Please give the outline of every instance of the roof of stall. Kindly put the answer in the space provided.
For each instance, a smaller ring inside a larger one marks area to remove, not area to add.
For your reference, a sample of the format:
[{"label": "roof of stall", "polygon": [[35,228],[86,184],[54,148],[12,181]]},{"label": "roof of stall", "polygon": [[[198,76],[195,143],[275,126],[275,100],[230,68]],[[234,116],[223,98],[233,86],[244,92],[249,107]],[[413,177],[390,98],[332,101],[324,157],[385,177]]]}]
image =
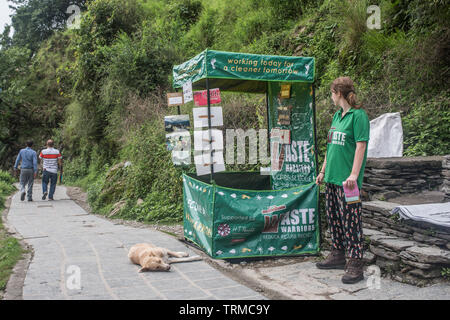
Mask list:
[{"label": "roof of stall", "polygon": [[216,51],[207,49],[191,59],[179,65],[174,66],[173,71],[173,87],[178,88],[182,87],[184,83],[191,81],[193,85],[193,90],[201,90],[206,89],[206,78],[209,78],[209,88],[219,88],[223,91],[232,91],[262,93],[267,92],[267,81],[287,82],[291,83],[296,82],[314,82],[315,60],[311,57],[297,57],[265,55]]}]

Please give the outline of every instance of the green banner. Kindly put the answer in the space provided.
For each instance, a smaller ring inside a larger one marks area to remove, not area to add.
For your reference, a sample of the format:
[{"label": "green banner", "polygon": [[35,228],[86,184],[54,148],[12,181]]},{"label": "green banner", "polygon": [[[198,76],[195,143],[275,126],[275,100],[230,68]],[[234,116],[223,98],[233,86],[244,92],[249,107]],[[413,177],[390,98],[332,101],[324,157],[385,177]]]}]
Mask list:
[{"label": "green banner", "polygon": [[[271,82],[268,87],[269,91],[269,130],[276,128],[290,131],[290,144],[282,145],[277,145],[281,165],[278,172],[272,174],[272,186],[274,190],[283,189],[306,184],[313,182],[315,178],[314,133],[313,110],[312,99],[313,93],[311,84],[303,83],[292,83],[290,89],[290,98],[282,98],[281,90],[281,86],[287,83],[281,83]],[[286,123],[284,119],[288,119]]]},{"label": "green banner", "polygon": [[318,188],[314,183],[284,190],[247,190],[228,188],[215,185],[212,186],[183,174],[185,202],[184,234],[186,238],[200,246],[212,257],[222,259],[264,256],[291,255],[298,255],[308,253],[317,253],[319,249],[318,200]]},{"label": "green banner", "polygon": [[214,188],[210,185],[183,174],[183,190],[184,212],[184,231],[185,237],[195,243],[206,251],[210,255],[212,255],[212,237],[214,198]]},{"label": "green banner", "polygon": [[[173,87],[178,88],[182,87],[184,83],[191,81],[194,85],[194,89],[204,88],[204,84],[201,80],[207,78],[213,83],[213,87],[220,87],[221,90],[243,91],[252,92],[265,92],[266,86],[265,81],[272,81],[309,82],[314,82],[314,58],[308,57],[297,57],[264,55],[218,51],[212,50],[206,50],[193,58],[173,68]],[[218,82],[218,78],[224,80]],[[248,83],[249,80],[255,83]]]}]

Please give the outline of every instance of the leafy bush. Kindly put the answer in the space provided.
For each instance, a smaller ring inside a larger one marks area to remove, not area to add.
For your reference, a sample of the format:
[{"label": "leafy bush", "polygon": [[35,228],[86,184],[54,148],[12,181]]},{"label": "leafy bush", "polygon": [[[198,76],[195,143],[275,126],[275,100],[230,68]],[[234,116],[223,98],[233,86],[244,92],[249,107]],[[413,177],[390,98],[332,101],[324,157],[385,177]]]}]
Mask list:
[{"label": "leafy bush", "polygon": [[403,119],[403,125],[405,133],[405,156],[412,156],[443,155],[448,154],[450,147],[450,92],[446,92],[448,93],[441,96],[436,96],[429,100],[420,100],[414,103],[410,108],[410,112]]},{"label": "leafy bush", "polygon": [[0,209],[4,208],[4,197],[12,193],[15,189],[16,188],[12,185],[15,181],[15,180],[8,172],[0,170]]}]

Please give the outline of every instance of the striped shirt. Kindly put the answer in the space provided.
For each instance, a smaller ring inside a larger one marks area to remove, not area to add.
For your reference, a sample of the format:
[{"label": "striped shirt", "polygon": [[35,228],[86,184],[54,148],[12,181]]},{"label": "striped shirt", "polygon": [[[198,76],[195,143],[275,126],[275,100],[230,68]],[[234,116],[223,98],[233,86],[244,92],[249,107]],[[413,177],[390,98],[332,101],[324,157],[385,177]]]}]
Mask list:
[{"label": "striped shirt", "polygon": [[58,171],[58,159],[62,159],[62,155],[60,154],[59,150],[52,148],[48,148],[41,151],[40,156],[39,154],[40,159],[43,159],[43,169],[46,171],[53,173],[57,173]]}]

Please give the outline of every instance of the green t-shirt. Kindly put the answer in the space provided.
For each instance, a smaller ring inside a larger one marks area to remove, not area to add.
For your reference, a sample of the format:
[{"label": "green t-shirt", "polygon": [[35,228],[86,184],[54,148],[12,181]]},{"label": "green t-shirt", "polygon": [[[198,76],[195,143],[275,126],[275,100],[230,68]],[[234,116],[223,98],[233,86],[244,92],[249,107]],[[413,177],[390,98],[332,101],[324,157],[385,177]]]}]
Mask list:
[{"label": "green t-shirt", "polygon": [[[368,117],[366,113],[363,109],[356,109],[352,108],[342,117],[342,108],[334,114],[331,127],[328,133],[327,142],[326,166],[325,171],[324,181],[330,183],[341,186],[344,181],[348,178],[352,170],[354,157],[356,149],[356,142],[365,141],[369,141],[369,136],[370,126]],[[367,146],[362,164],[357,181],[359,189],[361,189],[367,156]]]}]

